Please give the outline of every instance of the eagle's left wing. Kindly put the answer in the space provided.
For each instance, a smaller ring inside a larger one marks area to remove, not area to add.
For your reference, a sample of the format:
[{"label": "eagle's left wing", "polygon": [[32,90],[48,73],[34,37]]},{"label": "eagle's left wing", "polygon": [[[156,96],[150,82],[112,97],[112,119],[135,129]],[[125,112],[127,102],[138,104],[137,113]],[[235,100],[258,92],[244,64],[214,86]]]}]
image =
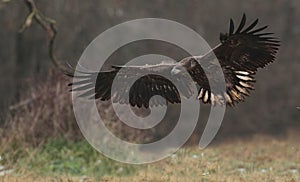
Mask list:
[{"label": "eagle's left wing", "polygon": [[220,64],[230,66],[237,70],[244,70],[252,72],[257,71],[258,68],[262,68],[275,60],[275,56],[277,52],[281,42],[274,37],[270,35],[274,34],[272,33],[261,32],[269,26],[264,26],[260,28],[255,28],[258,23],[258,19],[257,19],[245,29],[246,19],[245,13],[242,18],[241,23],[235,31],[233,20],[231,18],[230,22],[229,33],[227,34],[221,34],[220,37],[221,44],[213,50],[215,54],[220,61]]},{"label": "eagle's left wing", "polygon": [[[246,21],[246,17],[244,13],[240,24],[235,31],[233,20],[231,18],[230,22],[229,33],[220,35],[221,44],[219,45],[210,52],[201,58],[200,61],[210,61],[216,56],[222,68],[226,83],[226,93],[224,93],[224,97],[226,98],[227,104],[232,105],[244,100],[246,95],[248,96],[250,90],[254,89],[253,84],[255,81],[254,76],[258,68],[262,68],[275,60],[275,54],[277,53],[279,45],[279,41],[275,38],[271,36],[274,33],[267,33],[261,32],[267,28],[267,26],[255,29],[259,19],[257,19],[247,27],[245,27]],[[199,98],[204,102],[210,102],[214,99],[209,87],[206,79],[202,79],[197,83],[200,85]],[[201,73],[201,68],[195,67],[194,69]],[[200,75],[204,74],[203,70]]]}]

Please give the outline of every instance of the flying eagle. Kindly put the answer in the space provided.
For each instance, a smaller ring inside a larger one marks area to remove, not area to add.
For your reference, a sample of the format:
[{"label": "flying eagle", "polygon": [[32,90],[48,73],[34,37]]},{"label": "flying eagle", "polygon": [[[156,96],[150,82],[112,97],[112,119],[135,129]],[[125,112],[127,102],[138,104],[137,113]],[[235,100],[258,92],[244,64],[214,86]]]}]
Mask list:
[{"label": "flying eagle", "polygon": [[[193,81],[198,87],[198,99],[204,103],[219,104],[223,102],[230,106],[245,100],[245,97],[250,95],[250,90],[254,90],[254,76],[258,68],[263,68],[268,64],[275,60],[275,56],[280,45],[278,39],[272,36],[273,33],[261,32],[269,26],[257,28],[258,18],[248,26],[245,26],[246,22],[246,16],[244,14],[239,25],[236,30],[232,18],[230,21],[229,32],[224,34],[220,34],[220,43],[208,53],[203,56],[193,56],[185,58],[178,62],[174,63],[170,63],[162,62],[158,64],[138,66],[139,65],[127,66],[112,66],[112,69],[108,71],[92,72],[78,72],[82,74],[76,76],[72,73],[65,73],[69,76],[78,78],[76,82],[68,84],[74,88],[70,91],[82,91],[81,97],[88,97],[103,100],[110,100],[123,104],[130,104],[131,106],[144,107],[163,105],[166,103],[180,103],[181,101],[179,92],[174,84],[168,79],[160,75],[160,73],[168,73],[179,82],[187,76],[183,74],[188,72]],[[212,92],[206,75],[199,63],[212,59],[213,52],[216,57],[221,67],[225,78],[226,90],[222,93]],[[121,79],[122,86],[112,93],[112,85],[115,78]],[[182,88],[186,88],[183,95],[187,97],[191,96],[189,83],[182,81]],[[139,79],[135,81],[130,89],[126,88],[131,78],[142,75]],[[163,102],[158,99],[151,99],[154,95],[160,95],[167,100]],[[128,99],[122,96],[129,93]],[[145,72],[150,73],[143,76]]]}]

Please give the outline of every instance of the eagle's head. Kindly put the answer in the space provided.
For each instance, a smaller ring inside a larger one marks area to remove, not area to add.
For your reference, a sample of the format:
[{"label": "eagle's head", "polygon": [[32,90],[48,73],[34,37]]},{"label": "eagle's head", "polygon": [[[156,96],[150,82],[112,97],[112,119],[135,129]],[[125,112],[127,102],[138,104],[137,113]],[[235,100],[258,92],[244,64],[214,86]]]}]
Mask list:
[{"label": "eagle's head", "polygon": [[[185,58],[179,62],[172,68],[171,73],[173,75],[181,74],[185,72],[184,71],[190,72],[193,68],[199,64],[196,59],[198,58],[192,56],[190,57]],[[199,56],[198,56],[196,57],[201,57]]]}]

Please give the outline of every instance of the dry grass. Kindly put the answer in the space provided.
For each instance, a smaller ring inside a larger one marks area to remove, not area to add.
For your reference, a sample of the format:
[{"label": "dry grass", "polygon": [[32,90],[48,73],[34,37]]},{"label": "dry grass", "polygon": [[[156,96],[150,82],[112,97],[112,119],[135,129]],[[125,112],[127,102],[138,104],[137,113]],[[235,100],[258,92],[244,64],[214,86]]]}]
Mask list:
[{"label": "dry grass", "polygon": [[[261,181],[280,182],[284,181],[293,182],[300,181],[300,148],[299,141],[297,141],[298,135],[291,135],[287,138],[283,139],[276,139],[266,136],[256,136],[251,139],[245,140],[236,139],[233,141],[211,146],[204,150],[200,150],[196,147],[182,149],[172,156],[164,160],[152,164],[144,165],[133,175],[120,177],[112,176],[101,177],[100,181],[132,182],[147,181],[199,181],[248,181]],[[93,180],[93,176],[87,177],[74,177],[70,176],[50,177],[42,177],[33,173],[20,176],[13,174],[8,176],[2,177],[2,181],[91,181],[99,181]]]},{"label": "dry grass", "polygon": [[[11,111],[7,116],[4,126],[0,130],[2,148],[13,142],[24,147],[31,146],[38,146],[46,141],[50,138],[63,137],[71,141],[75,141],[83,139],[83,138],[75,119],[72,106],[71,93],[67,90],[71,89],[66,85],[72,81],[60,72],[50,71],[46,79],[36,78],[28,81],[28,85],[32,86],[28,91],[21,94],[20,102],[11,107]],[[103,119],[108,128],[113,131],[116,135],[129,141],[145,141],[144,139],[151,140],[151,133],[140,130],[136,130],[129,127],[117,118],[109,102],[98,102],[99,109],[99,113]]]},{"label": "dry grass", "polygon": [[221,144],[217,146],[213,146],[201,151],[196,148],[184,149],[174,156],[166,160],[149,165],[148,165],[146,170],[139,171],[137,175],[131,177],[111,178],[111,181],[165,181],[279,181],[300,181],[300,150],[299,141],[295,138],[291,137],[287,140],[276,140],[269,137],[258,136],[248,141],[240,140]]},{"label": "dry grass", "polygon": [[2,134],[2,139],[8,140],[0,143],[8,143],[15,142],[21,145],[26,145],[37,146],[42,143],[48,138],[62,136],[71,140],[83,139],[74,117],[71,102],[71,96],[67,91],[66,77],[60,74],[50,72],[48,77],[44,79],[36,79],[28,81],[31,86],[28,91],[22,94],[21,102],[13,107],[7,118]]}]

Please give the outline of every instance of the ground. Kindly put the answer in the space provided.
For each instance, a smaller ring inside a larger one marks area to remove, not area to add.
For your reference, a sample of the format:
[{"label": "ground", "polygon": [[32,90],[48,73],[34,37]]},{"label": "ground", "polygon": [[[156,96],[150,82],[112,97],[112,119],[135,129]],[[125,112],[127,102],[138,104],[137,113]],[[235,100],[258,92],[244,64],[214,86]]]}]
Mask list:
[{"label": "ground", "polygon": [[[164,160],[146,165],[132,166],[121,164],[105,158],[89,147],[89,144],[80,144],[75,148],[76,144],[62,145],[65,147],[52,147],[60,142],[54,142],[41,149],[26,149],[29,155],[18,155],[19,159],[12,162],[14,160],[3,153],[1,164],[5,166],[4,162],[14,170],[12,173],[0,177],[0,181],[63,181],[114,181],[118,182],[161,181],[204,181],[262,181],[279,182],[286,181],[293,182],[300,181],[300,144],[298,140],[298,136],[292,135],[283,137],[264,136],[260,135],[245,139],[235,139],[217,144],[210,145],[207,149],[201,150],[196,147],[188,147],[181,149],[175,154]],[[83,151],[79,152],[81,148]]]}]

